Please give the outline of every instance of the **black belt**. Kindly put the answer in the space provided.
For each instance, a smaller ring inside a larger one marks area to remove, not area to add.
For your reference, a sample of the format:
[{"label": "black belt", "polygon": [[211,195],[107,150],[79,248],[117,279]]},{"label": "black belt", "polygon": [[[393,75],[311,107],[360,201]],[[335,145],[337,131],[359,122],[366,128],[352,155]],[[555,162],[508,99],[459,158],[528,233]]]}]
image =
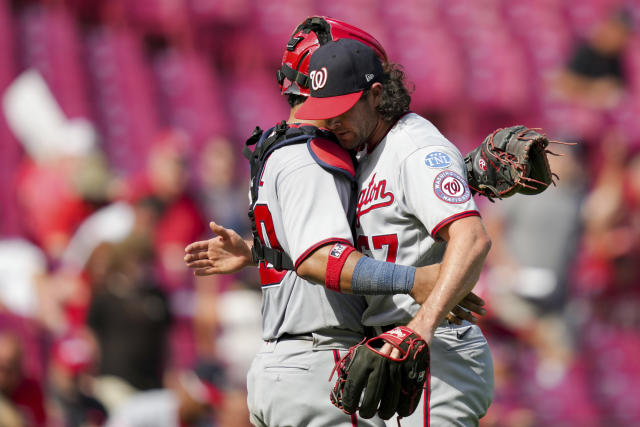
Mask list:
[{"label": "black belt", "polygon": [[274,341],[296,340],[313,340],[313,335],[310,333],[298,334],[294,334],[284,333]]},{"label": "black belt", "polygon": [[402,326],[404,325],[396,324],[387,324],[389,325],[377,326],[365,326],[365,335],[368,339],[376,337],[382,333],[387,332],[392,329],[398,326]]}]

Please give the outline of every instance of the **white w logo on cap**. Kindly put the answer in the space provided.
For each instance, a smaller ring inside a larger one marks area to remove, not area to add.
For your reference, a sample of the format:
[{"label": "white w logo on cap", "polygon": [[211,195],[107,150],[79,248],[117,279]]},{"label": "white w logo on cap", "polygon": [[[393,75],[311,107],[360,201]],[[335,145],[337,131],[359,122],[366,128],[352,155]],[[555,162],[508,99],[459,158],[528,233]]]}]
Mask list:
[{"label": "white w logo on cap", "polygon": [[310,72],[310,76],[311,84],[313,90],[317,90],[324,87],[326,83],[327,79],[327,71],[326,67],[323,67],[319,70],[314,70]]}]

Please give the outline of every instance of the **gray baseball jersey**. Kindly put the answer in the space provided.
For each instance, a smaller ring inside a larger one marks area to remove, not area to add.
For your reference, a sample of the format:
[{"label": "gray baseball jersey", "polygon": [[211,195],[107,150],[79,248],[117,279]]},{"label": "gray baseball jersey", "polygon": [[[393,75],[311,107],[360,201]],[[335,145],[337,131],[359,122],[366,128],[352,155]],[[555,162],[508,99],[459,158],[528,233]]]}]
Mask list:
[{"label": "gray baseball jersey", "polygon": [[[466,181],[466,169],[460,152],[427,120],[411,112],[401,118],[372,152],[364,154],[359,161],[357,176],[360,189],[356,213],[357,248],[376,259],[405,265],[422,266],[440,262],[447,244],[438,238],[437,232],[452,221],[468,216],[479,215]],[[397,295],[391,298],[382,296],[368,297],[369,305],[362,321],[368,325],[383,325],[408,322],[415,314],[420,306],[408,295]]]},{"label": "gray baseball jersey", "polygon": [[[377,417],[367,420],[345,414],[330,403],[329,396],[332,386],[328,379],[332,369],[349,348],[361,339],[364,331],[361,322],[366,303],[364,298],[327,290],[324,286],[310,283],[297,276],[294,271],[279,272],[264,263],[260,267],[262,287],[263,346],[254,358],[247,377],[248,399],[251,421],[256,426],[364,426],[382,427],[385,423]],[[346,212],[354,201],[350,182],[344,177],[331,174],[318,165],[312,157],[305,143],[278,148],[269,156],[261,180],[254,212],[258,233],[267,246],[284,250],[297,265],[318,247],[333,242],[353,243],[352,233]],[[300,336],[309,333],[313,336]]]},{"label": "gray baseball jersey", "polygon": [[[357,248],[376,259],[406,265],[421,266],[441,262],[447,244],[438,237],[438,231],[455,220],[479,214],[466,181],[466,169],[460,151],[442,135],[432,123],[416,114],[410,113],[402,117],[375,148],[361,156],[357,176],[360,191],[356,211]],[[423,405],[410,417],[402,421],[403,425],[414,426],[433,425],[462,426],[477,425],[478,420],[487,410],[493,394],[493,374],[491,356],[485,339],[478,327],[465,322],[462,326],[452,325],[441,326],[437,329],[431,347],[431,396],[425,395],[423,404],[430,404],[430,421]],[[420,307],[409,295],[366,297],[369,305],[363,317],[363,323],[373,326],[408,323]]]},{"label": "gray baseball jersey", "polygon": [[[259,234],[267,246],[283,249],[292,259],[296,266],[310,253],[318,247],[331,242],[342,242],[352,245],[353,240],[350,225],[346,217],[352,195],[351,186],[346,178],[329,173],[319,166],[310,154],[306,144],[297,144],[278,149],[268,158],[262,177],[254,212]],[[260,268],[263,296],[262,308],[263,324],[263,340],[275,339],[283,334],[302,334],[326,328],[339,328],[363,334],[361,318],[366,302],[362,297],[337,293],[298,277],[294,271],[279,272],[262,262]]]}]

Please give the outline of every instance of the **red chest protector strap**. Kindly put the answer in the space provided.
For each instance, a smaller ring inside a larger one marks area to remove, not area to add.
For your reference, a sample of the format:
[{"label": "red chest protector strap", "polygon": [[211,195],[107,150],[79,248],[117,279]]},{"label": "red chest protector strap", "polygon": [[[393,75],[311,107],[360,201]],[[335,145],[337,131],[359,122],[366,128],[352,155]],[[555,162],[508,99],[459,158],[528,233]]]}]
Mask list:
[{"label": "red chest protector strap", "polygon": [[333,173],[338,173],[343,175],[352,182],[355,180],[356,175],[354,159],[347,151],[333,141],[323,138],[315,138],[310,140],[307,145],[310,153],[317,163],[327,170]]}]

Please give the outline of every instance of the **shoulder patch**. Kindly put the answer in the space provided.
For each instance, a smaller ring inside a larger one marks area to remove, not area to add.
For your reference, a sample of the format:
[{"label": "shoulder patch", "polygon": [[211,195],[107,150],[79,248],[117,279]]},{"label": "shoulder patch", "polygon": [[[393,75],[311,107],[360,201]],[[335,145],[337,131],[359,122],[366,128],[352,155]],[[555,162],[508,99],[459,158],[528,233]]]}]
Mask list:
[{"label": "shoulder patch", "polygon": [[446,170],[439,173],[434,180],[434,191],[438,198],[448,203],[463,203],[470,199],[471,192],[465,180],[461,176],[454,172],[449,170]]},{"label": "shoulder patch", "polygon": [[443,152],[431,152],[425,156],[424,162],[428,167],[433,168],[443,169],[450,166],[452,161],[449,155]]},{"label": "shoulder patch", "polygon": [[313,158],[322,166],[326,169],[336,170],[349,176],[354,179],[356,175],[355,167],[352,159],[347,151],[334,142],[323,138],[313,138],[308,143],[309,150]]}]

